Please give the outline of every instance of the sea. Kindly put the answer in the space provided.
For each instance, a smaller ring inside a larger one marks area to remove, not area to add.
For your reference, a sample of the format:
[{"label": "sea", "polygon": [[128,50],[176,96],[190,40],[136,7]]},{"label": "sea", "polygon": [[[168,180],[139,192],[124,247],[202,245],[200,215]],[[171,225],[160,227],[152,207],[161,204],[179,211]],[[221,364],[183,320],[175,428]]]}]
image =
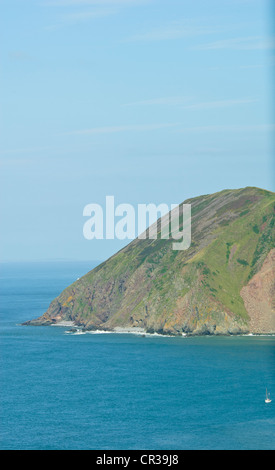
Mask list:
[{"label": "sea", "polygon": [[[0,446],[2,450],[183,450],[250,450],[275,449],[275,336],[189,337],[173,337],[124,333],[70,334],[67,327],[49,326],[45,327],[21,326],[22,322],[35,318],[44,313],[50,303],[64,288],[94,267],[96,262],[55,262],[39,263],[4,263],[0,265]],[[265,404],[266,387],[274,398],[271,404]]]}]

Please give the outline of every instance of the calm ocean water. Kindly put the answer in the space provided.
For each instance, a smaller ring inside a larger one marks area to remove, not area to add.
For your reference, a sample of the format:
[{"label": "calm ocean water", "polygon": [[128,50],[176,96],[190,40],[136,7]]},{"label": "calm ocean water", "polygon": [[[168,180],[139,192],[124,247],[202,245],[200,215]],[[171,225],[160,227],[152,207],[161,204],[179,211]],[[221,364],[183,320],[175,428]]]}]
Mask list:
[{"label": "calm ocean water", "polygon": [[[64,327],[22,327],[19,323],[38,316],[45,311],[49,303],[62,289],[92,268],[93,263],[68,263],[16,264],[1,264],[0,311],[0,348],[1,400],[0,449],[150,449],[275,449],[275,337],[211,337],[189,338],[144,337],[127,334],[69,335]],[[264,403],[266,386],[271,390],[274,400],[269,406]]]}]

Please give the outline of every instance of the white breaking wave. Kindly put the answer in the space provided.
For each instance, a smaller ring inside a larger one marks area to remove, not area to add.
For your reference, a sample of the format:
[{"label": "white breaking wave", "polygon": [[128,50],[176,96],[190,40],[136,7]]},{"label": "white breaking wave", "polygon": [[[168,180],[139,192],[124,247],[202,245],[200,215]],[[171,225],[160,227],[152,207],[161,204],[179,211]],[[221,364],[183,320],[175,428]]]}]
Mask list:
[{"label": "white breaking wave", "polygon": [[50,326],[65,327],[74,327],[75,325],[76,324],[72,321],[61,321],[59,322],[50,324],[52,325]]},{"label": "white breaking wave", "polygon": [[[90,334],[94,335],[105,334],[131,334],[139,336],[148,337],[163,337],[161,338],[170,337],[176,337],[173,335],[166,335],[160,334],[156,332],[152,333],[148,333],[142,328],[124,328],[116,327],[111,331],[103,330],[97,329],[99,330],[85,330],[87,331],[79,330],[72,330],[74,331],[69,330],[65,331],[65,334],[76,335],[81,335]],[[184,333],[182,333],[181,337],[185,337],[187,335]]]}]

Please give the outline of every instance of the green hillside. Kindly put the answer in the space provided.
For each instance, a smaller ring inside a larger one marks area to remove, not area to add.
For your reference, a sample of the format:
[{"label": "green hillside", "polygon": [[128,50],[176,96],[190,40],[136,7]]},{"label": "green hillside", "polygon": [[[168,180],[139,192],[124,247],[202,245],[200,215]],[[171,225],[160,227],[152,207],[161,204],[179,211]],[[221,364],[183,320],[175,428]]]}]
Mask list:
[{"label": "green hillside", "polygon": [[234,334],[250,331],[250,318],[240,291],[262,268],[264,262],[274,247],[274,226],[275,194],[261,189],[249,187],[242,189],[224,191],[187,200],[185,203],[191,203],[192,211],[192,242],[190,248],[184,251],[172,251],[173,240],[135,240],[115,255],[63,291],[51,304],[47,312],[41,318],[26,323],[34,325],[47,324],[69,319],[85,329],[112,329],[116,327],[143,327],[146,331],[173,334]]}]

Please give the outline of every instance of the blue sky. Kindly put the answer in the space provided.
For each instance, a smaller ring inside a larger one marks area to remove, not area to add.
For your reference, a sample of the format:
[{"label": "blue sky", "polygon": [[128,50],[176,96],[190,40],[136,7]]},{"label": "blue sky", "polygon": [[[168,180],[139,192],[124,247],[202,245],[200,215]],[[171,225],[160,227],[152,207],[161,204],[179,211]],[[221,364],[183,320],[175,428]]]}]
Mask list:
[{"label": "blue sky", "polygon": [[274,191],[271,160],[274,125],[272,90],[272,60],[275,44],[271,23],[271,2],[261,0],[1,0],[0,90],[1,239],[0,260],[91,259],[105,259],[126,243],[117,240],[88,241],[83,238],[83,207],[89,203],[104,204],[106,195],[114,195],[116,203],[179,203],[187,198],[228,188],[256,186]]}]

